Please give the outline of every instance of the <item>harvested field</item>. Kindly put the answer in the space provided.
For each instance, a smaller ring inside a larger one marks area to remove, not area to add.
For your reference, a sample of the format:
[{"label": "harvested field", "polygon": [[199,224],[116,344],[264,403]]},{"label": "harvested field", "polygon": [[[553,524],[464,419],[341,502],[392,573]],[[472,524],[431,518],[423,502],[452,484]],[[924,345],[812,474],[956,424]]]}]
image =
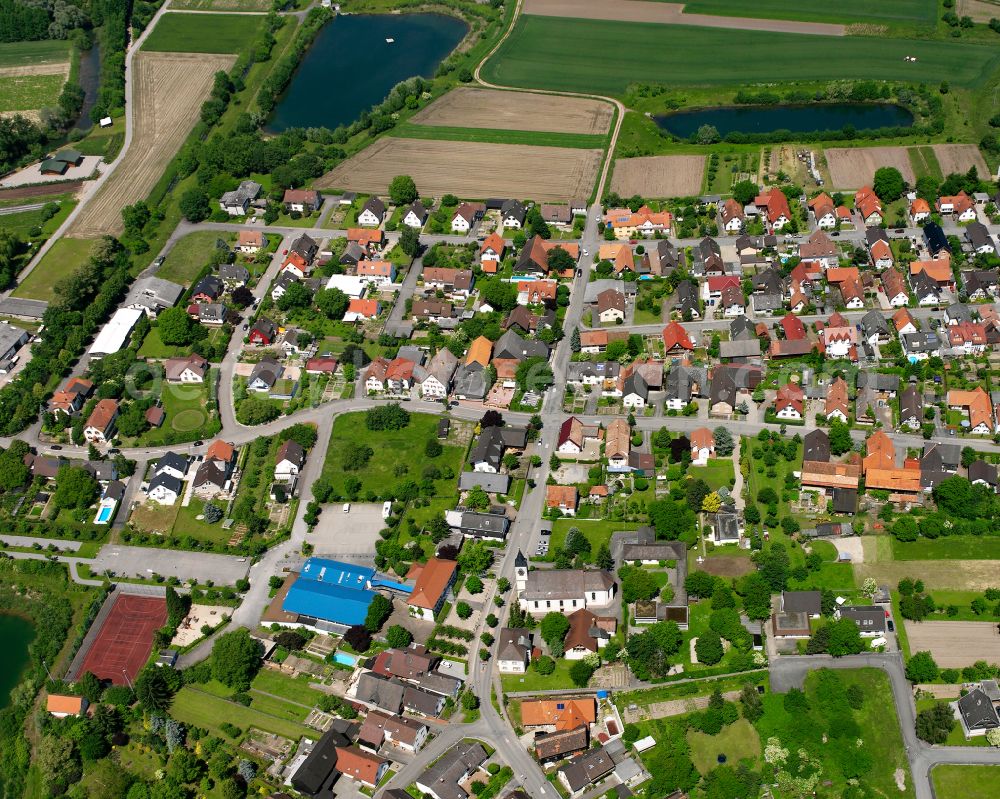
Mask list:
[{"label": "harvested field", "polygon": [[72,224],[68,234],[80,238],[91,238],[107,234],[118,235],[122,230],[120,209],[147,196],[197,120],[202,102],[208,96],[215,72],[228,69],[236,56],[201,54],[165,54],[141,52],[135,58],[135,129],[131,146],[115,170],[98,190]]},{"label": "harvested field", "polygon": [[888,561],[868,562],[866,550],[866,563],[854,564],[856,583],[860,586],[866,577],[872,576],[881,584],[895,585],[905,577],[919,576],[930,591],[940,590],[983,591],[997,583],[997,569],[995,561],[985,560],[921,560],[918,565],[911,561]]},{"label": "harvested field", "polygon": [[908,183],[912,184],[915,179],[906,147],[867,147],[863,148],[834,148],[826,149],[825,153],[831,180],[831,189],[857,189],[872,182],[876,169],[885,166],[894,167],[898,169]]},{"label": "harvested field", "polygon": [[658,198],[695,196],[701,192],[706,156],[692,155],[676,155],[620,159],[615,161],[611,189],[623,197],[627,197],[637,194],[643,197]]},{"label": "harvested field", "polygon": [[267,12],[273,4],[268,0],[172,0],[170,10],[222,11]]},{"label": "harvested field", "polygon": [[422,194],[434,196],[451,193],[464,198],[483,198],[491,196],[507,196],[529,198],[540,201],[563,200],[577,196],[589,196],[592,192],[602,157],[600,150],[391,138],[384,137],[323,176],[315,183],[316,188],[336,188],[371,193],[385,193],[391,180],[400,173],[412,176]]},{"label": "harvested field", "polygon": [[68,76],[70,67],[69,62],[57,62],[55,63],[44,63],[33,65],[28,65],[4,67],[0,67],[0,78],[45,75],[62,75],[64,78]]},{"label": "harvested field", "polygon": [[987,23],[994,18],[1000,18],[1000,0],[958,0],[956,12],[960,16],[970,16],[975,22],[982,23]]},{"label": "harvested field", "polygon": [[970,665],[979,659],[992,663],[1000,662],[1000,635],[995,622],[938,621],[912,622],[906,621],[906,629],[911,652],[930,651],[940,668],[958,668]]},{"label": "harvested field", "polygon": [[460,87],[453,90],[413,116],[410,122],[433,126],[597,134],[605,134],[609,129],[614,109],[608,103],[580,98],[571,98],[531,93]]},{"label": "harvested field", "polygon": [[[966,173],[972,166],[976,167],[981,178],[988,178],[991,173],[977,146],[970,144],[934,144],[933,149],[941,168],[942,174],[946,176],[953,173]],[[1000,5],[997,14],[1000,18]]]},{"label": "harvested field", "polygon": [[755,570],[754,564],[748,557],[729,555],[713,555],[695,568],[710,574],[726,578],[739,577],[749,573]]},{"label": "harvested field", "polygon": [[596,0],[525,0],[524,13],[530,15],[683,25],[833,36],[844,36],[844,25],[776,19],[772,20],[735,16],[722,16],[692,13],[684,13],[684,3],[650,2],[643,0],[619,0],[612,4]]}]

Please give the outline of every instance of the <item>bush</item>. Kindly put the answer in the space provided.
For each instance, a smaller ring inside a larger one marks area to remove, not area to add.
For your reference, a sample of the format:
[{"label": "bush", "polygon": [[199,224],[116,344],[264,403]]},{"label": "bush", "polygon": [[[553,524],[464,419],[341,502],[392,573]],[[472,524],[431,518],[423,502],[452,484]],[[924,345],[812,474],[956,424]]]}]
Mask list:
[{"label": "bush", "polygon": [[465,620],[471,617],[472,613],[472,609],[470,605],[464,601],[456,603],[455,610],[456,614],[460,619]]},{"label": "bush", "polygon": [[542,656],[533,661],[533,667],[541,675],[546,676],[553,673],[556,665],[554,659],[546,655],[542,655]]}]

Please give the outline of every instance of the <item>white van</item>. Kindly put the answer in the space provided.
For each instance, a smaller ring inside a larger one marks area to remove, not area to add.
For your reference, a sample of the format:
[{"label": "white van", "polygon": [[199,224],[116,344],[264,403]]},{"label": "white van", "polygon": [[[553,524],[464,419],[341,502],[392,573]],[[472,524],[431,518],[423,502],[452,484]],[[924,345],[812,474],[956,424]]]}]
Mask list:
[{"label": "white van", "polygon": [[343,513],[349,513],[350,511],[350,507],[351,507],[350,503],[345,503],[343,506]]},{"label": "white van", "polygon": [[383,520],[387,520],[391,516],[392,510],[392,501],[385,501],[382,508],[382,516]]}]

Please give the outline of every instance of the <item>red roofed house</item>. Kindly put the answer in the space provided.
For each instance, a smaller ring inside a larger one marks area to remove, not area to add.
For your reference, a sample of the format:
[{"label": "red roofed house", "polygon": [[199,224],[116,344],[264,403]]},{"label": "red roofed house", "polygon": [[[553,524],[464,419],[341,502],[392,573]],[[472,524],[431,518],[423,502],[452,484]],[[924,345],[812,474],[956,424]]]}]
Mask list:
[{"label": "red roofed house", "polygon": [[883,221],[883,210],[879,199],[870,186],[866,186],[855,192],[855,209],[861,217],[866,226],[877,227],[881,225]]},{"label": "red roofed house", "polygon": [[84,427],[84,437],[89,443],[106,444],[113,436],[119,409],[117,401],[113,399],[102,399],[95,406]]},{"label": "red roofed house", "polygon": [[878,239],[873,243],[869,249],[869,254],[873,265],[876,269],[883,270],[893,267],[894,261],[893,254],[889,243],[883,239]]},{"label": "red roofed house", "polygon": [[301,254],[293,251],[288,254],[280,270],[282,273],[289,272],[299,279],[303,279],[309,274],[310,268],[310,262]]},{"label": "red roofed house", "polygon": [[634,212],[627,208],[609,209],[604,218],[605,225],[609,225],[613,228],[615,238],[619,240],[628,240],[638,236],[652,237],[657,231],[669,236],[673,216],[667,211],[659,212],[654,212],[648,206],[644,205]]},{"label": "red roofed house", "polygon": [[947,395],[947,404],[949,408],[965,409],[969,418],[968,432],[978,435],[988,435],[994,433],[994,426],[993,407],[989,395],[980,385],[974,390],[950,390]]},{"label": "red roofed house", "polygon": [[842,358],[849,357],[853,360],[857,359],[858,332],[856,327],[849,323],[841,325],[834,325],[831,319],[830,324],[822,328],[819,333],[819,339],[823,352],[830,358]]},{"label": "red roofed house", "polygon": [[498,234],[494,232],[487,236],[480,249],[480,261],[483,272],[490,273],[496,273],[502,260],[504,251],[506,246],[503,238]]},{"label": "red roofed house", "polygon": [[318,210],[322,202],[322,197],[320,193],[314,190],[298,189],[288,189],[284,191],[283,200],[283,204],[288,212],[292,212],[309,213]]},{"label": "red roofed house", "polygon": [[892,318],[898,334],[901,335],[909,333],[917,332],[917,327],[913,317],[906,308],[900,308],[893,316]]},{"label": "red roofed house", "polygon": [[959,222],[973,221],[976,217],[973,200],[962,189],[957,195],[951,196],[943,196],[939,197],[935,204],[936,210],[942,214],[953,214]]},{"label": "red roofed house", "polygon": [[804,411],[804,391],[798,383],[788,383],[778,389],[775,405],[775,415],[781,419],[802,419]]},{"label": "red roofed house", "polygon": [[336,764],[336,770],[348,778],[374,789],[388,770],[388,761],[362,750],[355,746],[345,747],[337,746],[336,751],[337,755]]},{"label": "red roofed house", "polygon": [[897,269],[892,268],[887,270],[880,276],[881,286],[880,290],[884,292],[886,299],[890,306],[895,307],[902,307],[907,305],[909,301],[909,295],[905,280],[903,276]]},{"label": "red roofed house", "polygon": [[532,280],[528,281],[518,281],[516,285],[518,293],[517,303],[523,305],[550,304],[556,302],[558,283],[554,280]]},{"label": "red roofed house", "polygon": [[850,411],[849,406],[848,387],[846,382],[842,377],[838,376],[832,383],[826,396],[824,412],[828,420],[834,418],[838,419],[842,422],[846,423],[848,419]]},{"label": "red roofed house", "polygon": [[308,374],[335,374],[338,364],[337,358],[329,357],[314,357],[307,360],[305,365],[305,369]]},{"label": "red roofed house", "polygon": [[84,715],[88,707],[88,700],[83,697],[55,694],[48,694],[46,701],[46,709],[48,713],[58,718],[64,718],[71,715]]},{"label": "red roofed house", "polygon": [[987,334],[985,326],[981,324],[964,321],[948,327],[949,340],[952,347],[961,349],[967,354],[981,354],[987,349]]},{"label": "red roofed house", "polygon": [[381,306],[379,300],[369,298],[367,299],[351,299],[343,320],[346,322],[352,322],[377,318],[381,310]]},{"label": "red roofed house", "polygon": [[693,431],[690,435],[692,465],[698,466],[702,466],[706,464],[708,459],[715,455],[715,444],[713,431],[706,427],[702,427]]},{"label": "red roofed house", "polygon": [[910,206],[909,213],[911,221],[915,225],[930,218],[931,213],[929,203],[922,198],[916,198]]},{"label": "red roofed house", "polygon": [[375,285],[382,286],[388,285],[394,282],[396,274],[395,266],[392,262],[386,261],[378,261],[362,260],[357,265],[357,276],[365,279],[369,282]]},{"label": "red roofed house", "polygon": [[735,199],[729,198],[723,204],[720,211],[723,229],[730,233],[738,233],[742,232],[745,222],[745,216],[743,207]]},{"label": "red roofed house", "polygon": [[241,230],[238,235],[237,250],[246,254],[255,254],[261,249],[267,246],[267,239],[263,232],[254,230]]},{"label": "red roofed house", "polygon": [[754,203],[764,216],[766,222],[771,231],[781,230],[787,224],[791,222],[792,216],[787,198],[781,190],[775,187],[755,197]]},{"label": "red roofed house", "polygon": [[821,229],[832,229],[836,227],[837,220],[833,200],[827,193],[821,192],[819,195],[808,201],[808,207],[813,214],[817,225]]},{"label": "red roofed house", "polygon": [[664,328],[662,333],[664,344],[665,353],[669,353],[676,350],[686,350],[690,351],[694,349],[693,345],[686,330],[676,321],[672,321]]},{"label": "red roofed house", "polygon": [[455,581],[457,574],[457,562],[432,557],[424,564],[414,563],[406,575],[407,579],[414,579],[415,583],[408,602],[410,614],[431,622],[443,605],[448,592]]},{"label": "red roofed house", "polygon": [[706,303],[714,305],[721,300],[723,291],[728,288],[732,287],[740,289],[741,285],[740,277],[734,275],[709,276],[703,283],[702,298]]},{"label": "red roofed house", "polygon": [[806,331],[803,322],[797,317],[789,313],[784,316],[779,322],[784,333],[785,340],[791,341],[798,340],[802,340],[806,338]]},{"label": "red roofed house", "polygon": [[575,516],[578,500],[577,489],[575,485],[566,486],[562,485],[548,485],[546,488],[546,505],[547,509],[558,509],[564,515],[571,516]]}]

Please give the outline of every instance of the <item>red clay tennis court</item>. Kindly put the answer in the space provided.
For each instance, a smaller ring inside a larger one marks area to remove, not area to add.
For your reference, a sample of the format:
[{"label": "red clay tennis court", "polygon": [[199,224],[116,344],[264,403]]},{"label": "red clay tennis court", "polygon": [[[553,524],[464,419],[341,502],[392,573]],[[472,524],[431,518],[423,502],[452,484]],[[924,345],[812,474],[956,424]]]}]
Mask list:
[{"label": "red clay tennis court", "polygon": [[122,594],[117,597],[111,610],[86,655],[79,674],[89,671],[102,680],[109,680],[116,685],[124,685],[126,673],[129,680],[133,680],[148,658],[151,650],[155,631],[164,625],[167,619],[166,603],[164,597],[156,597]]}]

